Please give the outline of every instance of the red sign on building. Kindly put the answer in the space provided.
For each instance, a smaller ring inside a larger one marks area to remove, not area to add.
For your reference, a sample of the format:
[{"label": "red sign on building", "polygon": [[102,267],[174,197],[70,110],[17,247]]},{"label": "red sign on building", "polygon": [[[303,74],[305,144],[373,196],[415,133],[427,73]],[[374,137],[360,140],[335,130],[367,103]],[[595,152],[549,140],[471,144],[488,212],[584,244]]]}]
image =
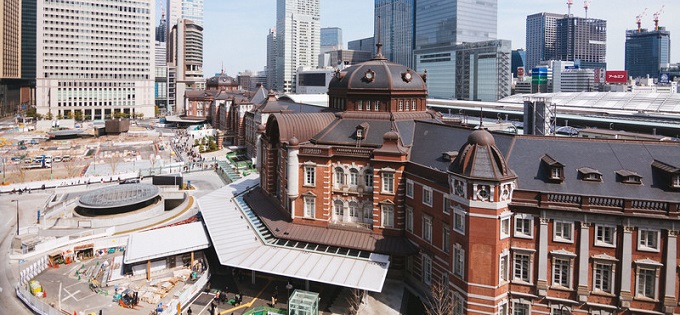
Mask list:
[{"label": "red sign on building", "polygon": [[615,71],[606,71],[606,83],[624,83],[624,85],[627,81],[627,71],[625,70],[619,70]]},{"label": "red sign on building", "polygon": [[524,67],[517,67],[517,77],[519,78],[524,77]]}]

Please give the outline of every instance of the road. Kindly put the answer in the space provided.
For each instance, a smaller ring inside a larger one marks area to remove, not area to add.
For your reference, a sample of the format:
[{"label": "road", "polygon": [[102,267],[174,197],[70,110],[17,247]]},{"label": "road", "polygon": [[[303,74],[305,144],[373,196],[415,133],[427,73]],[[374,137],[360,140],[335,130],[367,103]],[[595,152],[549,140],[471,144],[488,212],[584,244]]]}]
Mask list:
[{"label": "road", "polygon": [[0,196],[0,225],[0,235],[1,239],[0,248],[0,309],[2,314],[33,314],[16,296],[14,288],[16,284],[16,277],[12,274],[17,274],[22,265],[16,263],[10,264],[8,260],[8,255],[11,243],[16,231],[16,203],[10,200],[19,200],[20,222],[21,226],[26,226],[36,220],[36,214],[32,209],[36,208],[47,199],[48,194],[44,192],[36,192],[29,194],[15,195],[4,195]]}]

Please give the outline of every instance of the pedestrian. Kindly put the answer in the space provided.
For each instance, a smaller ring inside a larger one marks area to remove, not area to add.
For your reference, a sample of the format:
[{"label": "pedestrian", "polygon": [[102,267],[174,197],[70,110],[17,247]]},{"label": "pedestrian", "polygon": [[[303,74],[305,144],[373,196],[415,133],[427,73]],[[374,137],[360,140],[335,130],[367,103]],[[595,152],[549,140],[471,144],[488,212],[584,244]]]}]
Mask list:
[{"label": "pedestrian", "polygon": [[275,288],[274,292],[272,296],[272,307],[275,307],[278,299],[278,286],[275,286]]},{"label": "pedestrian", "polygon": [[192,315],[192,311],[190,307],[187,311],[187,313],[188,315]]},{"label": "pedestrian", "polygon": [[220,299],[220,291],[217,291],[215,296],[215,300],[219,301]]}]

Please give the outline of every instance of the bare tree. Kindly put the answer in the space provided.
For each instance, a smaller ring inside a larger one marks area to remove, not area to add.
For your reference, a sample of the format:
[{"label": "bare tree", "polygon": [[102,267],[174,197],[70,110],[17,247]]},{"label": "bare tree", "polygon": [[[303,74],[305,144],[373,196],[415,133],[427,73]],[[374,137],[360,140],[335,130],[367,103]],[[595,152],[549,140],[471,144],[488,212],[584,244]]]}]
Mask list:
[{"label": "bare tree", "polygon": [[19,163],[18,164],[14,164],[14,171],[13,178],[15,175],[16,181],[14,182],[18,183],[22,183],[25,182],[27,169],[22,166],[24,166],[23,161],[19,161]]},{"label": "bare tree", "polygon": [[439,281],[434,281],[430,287],[430,294],[427,298],[423,303],[425,307],[426,315],[446,315],[453,314],[454,309],[453,300],[448,288]]},{"label": "bare tree", "polygon": [[366,291],[358,289],[354,288],[356,289],[352,289],[349,297],[347,297],[347,301],[349,305],[349,308],[348,313],[351,315],[358,314],[360,305],[361,305],[365,292]]},{"label": "bare tree", "polygon": [[122,158],[120,154],[117,152],[111,152],[111,153],[108,159],[109,165],[111,169],[112,175],[116,174],[117,167],[120,162]]},{"label": "bare tree", "polygon": [[79,166],[72,151],[68,152],[69,159],[65,162],[62,158],[62,165],[65,169],[67,173],[65,177],[70,178],[76,176],[76,168]]}]

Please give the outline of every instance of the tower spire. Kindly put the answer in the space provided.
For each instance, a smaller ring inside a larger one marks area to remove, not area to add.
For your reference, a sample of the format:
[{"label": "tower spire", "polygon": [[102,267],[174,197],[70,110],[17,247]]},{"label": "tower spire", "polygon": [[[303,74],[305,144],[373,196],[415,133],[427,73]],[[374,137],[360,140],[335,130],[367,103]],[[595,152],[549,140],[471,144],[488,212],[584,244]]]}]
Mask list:
[{"label": "tower spire", "polygon": [[376,42],[377,51],[375,55],[372,59],[373,60],[383,60],[387,59],[383,56],[382,51],[381,34],[381,18],[379,15],[377,18],[378,29],[377,32],[377,44]]}]

